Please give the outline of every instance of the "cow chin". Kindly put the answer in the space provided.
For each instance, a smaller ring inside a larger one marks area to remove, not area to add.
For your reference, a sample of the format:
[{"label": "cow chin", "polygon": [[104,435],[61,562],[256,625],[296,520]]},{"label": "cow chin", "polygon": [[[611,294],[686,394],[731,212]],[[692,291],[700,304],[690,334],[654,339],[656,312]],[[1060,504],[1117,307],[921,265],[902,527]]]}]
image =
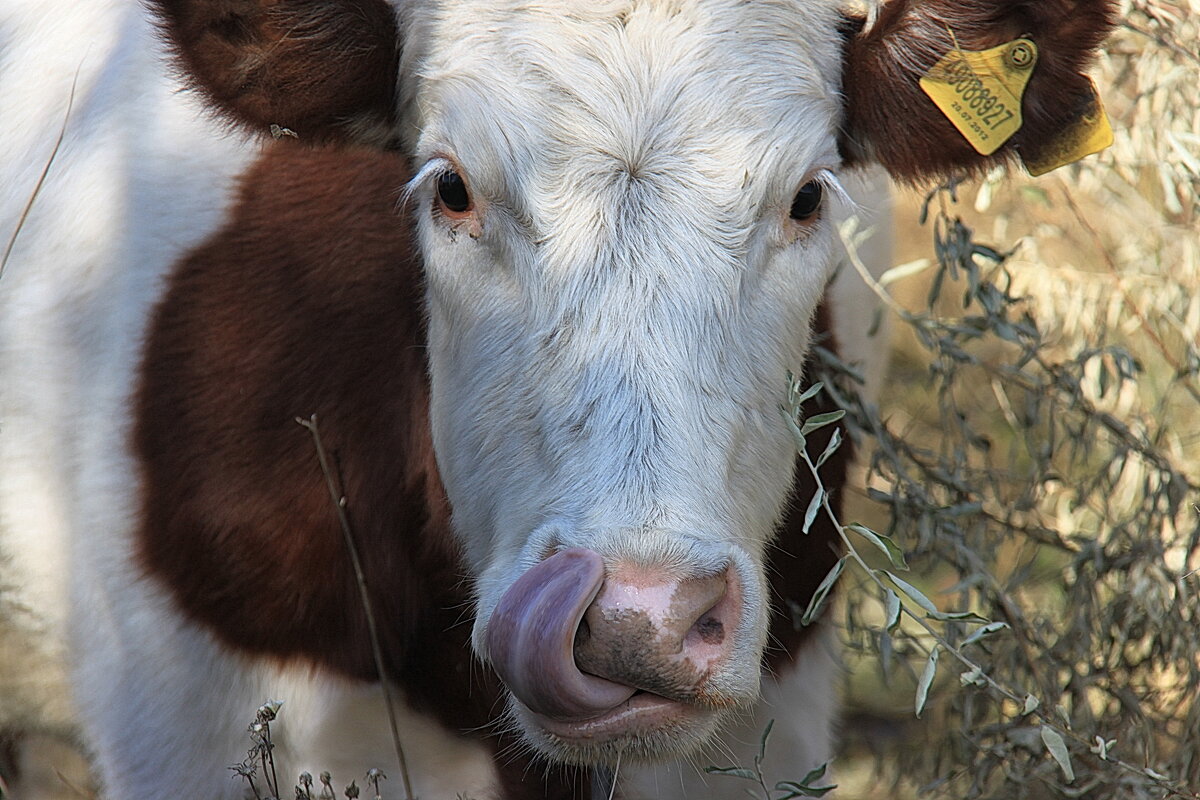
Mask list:
[{"label": "cow chin", "polygon": [[513,697],[510,703],[510,715],[525,739],[538,751],[552,761],[580,766],[615,765],[619,763],[652,763],[691,756],[711,741],[715,735],[738,711],[734,706],[720,707],[672,700],[647,692],[638,692],[616,708],[590,719],[565,721],[551,719],[531,711]]}]

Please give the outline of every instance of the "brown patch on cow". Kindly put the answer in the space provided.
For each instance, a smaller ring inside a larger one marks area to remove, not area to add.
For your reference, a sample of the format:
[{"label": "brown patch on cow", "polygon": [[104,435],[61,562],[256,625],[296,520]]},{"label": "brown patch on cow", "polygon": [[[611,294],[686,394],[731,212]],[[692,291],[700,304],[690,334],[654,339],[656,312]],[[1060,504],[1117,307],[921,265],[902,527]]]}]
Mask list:
[{"label": "brown patch on cow", "polygon": [[312,149],[286,140],[274,144],[245,176],[227,226],[179,264],[151,324],[135,403],[134,446],[140,460],[143,490],[139,550],[144,571],[167,588],[180,611],[231,649],[283,661],[307,663],[367,682],[377,679],[365,618],[348,554],[309,433],[294,420],[316,414],[324,444],[334,462],[371,594],[387,672],[403,688],[411,706],[463,736],[489,739],[495,748],[505,797],[587,798],[587,771],[533,764],[513,736],[491,733],[504,710],[504,692],[491,670],[475,662],[470,646],[470,601],[429,436],[421,267],[411,239],[412,225],[397,209],[398,193],[410,175],[402,158],[365,150]]},{"label": "brown patch on cow", "polygon": [[[817,625],[802,627],[797,624],[793,608],[805,609],[820,583],[842,554],[839,531],[826,514],[818,514],[807,534],[803,533],[803,521],[809,503],[818,487],[807,466],[798,458],[795,478],[776,540],[767,552],[766,574],[770,582],[771,610],[768,647],[763,659],[767,669],[776,672],[786,667],[817,629]],[[853,452],[852,442],[841,422],[816,430],[806,438],[808,451],[815,454],[823,453],[835,429],[841,428],[843,440],[839,448],[820,468],[822,482],[829,493],[829,502],[835,513],[841,514],[842,493]],[[814,342],[836,354],[836,343],[833,337],[832,315],[826,300],[818,307],[814,324]],[[827,392],[820,392],[802,406],[807,417],[839,409]],[[811,381],[817,370],[816,357],[810,354],[801,374]]]},{"label": "brown patch on cow", "polygon": [[312,142],[337,139],[386,144],[393,128],[400,54],[399,33],[394,12],[385,0],[152,0],[187,78],[223,115],[265,134],[273,124],[294,132],[302,140]]},{"label": "brown patch on cow", "polygon": [[[892,0],[882,6],[876,24],[864,32],[862,19],[848,19],[844,28],[846,40],[843,77],[846,116],[839,148],[848,163],[878,161],[900,180],[913,183],[958,173],[981,173],[997,163],[1011,162],[1019,151],[1032,159],[1060,132],[1075,121],[1090,95],[1088,78],[1083,74],[1098,47],[1115,23],[1115,3],[1110,0],[994,0],[970,3],[959,0]],[[965,50],[983,50],[1020,37],[1032,39],[1039,49],[1038,61],[1024,95],[1022,128],[992,156],[980,156],[919,87],[919,78],[956,45]]]},{"label": "brown patch on cow", "polygon": [[4,781],[1,785],[15,785],[21,777],[20,766],[20,751],[23,737],[15,732],[5,731],[0,733],[0,781]]}]

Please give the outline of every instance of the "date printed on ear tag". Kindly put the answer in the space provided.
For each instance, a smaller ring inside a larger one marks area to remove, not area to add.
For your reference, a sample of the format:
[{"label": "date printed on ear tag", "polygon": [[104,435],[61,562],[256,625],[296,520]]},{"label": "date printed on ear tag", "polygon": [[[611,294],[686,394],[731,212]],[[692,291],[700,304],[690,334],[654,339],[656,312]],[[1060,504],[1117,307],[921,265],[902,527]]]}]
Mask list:
[{"label": "date printed on ear tag", "polygon": [[922,89],[969,142],[977,152],[983,155],[991,155],[1019,130],[1022,124],[1021,110],[1022,98],[1038,57],[1037,45],[1027,39],[1018,39],[983,51],[968,51],[955,48],[938,61],[919,82]]}]

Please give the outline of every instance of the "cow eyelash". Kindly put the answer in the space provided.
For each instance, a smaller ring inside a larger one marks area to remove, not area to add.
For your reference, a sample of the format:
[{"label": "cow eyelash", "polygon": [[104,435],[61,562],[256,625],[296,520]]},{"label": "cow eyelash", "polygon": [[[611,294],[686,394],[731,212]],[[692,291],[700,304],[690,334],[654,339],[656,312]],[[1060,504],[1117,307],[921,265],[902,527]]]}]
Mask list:
[{"label": "cow eyelash", "polygon": [[426,185],[434,184],[446,174],[458,172],[455,165],[449,158],[440,156],[429,159],[405,185],[402,194],[403,201],[407,203],[416,192]]},{"label": "cow eyelash", "polygon": [[857,211],[860,207],[849,194],[836,175],[831,169],[822,168],[814,172],[810,180],[818,182],[825,191],[836,197],[851,210]]},{"label": "cow eyelash", "polygon": [[847,193],[835,174],[829,169],[823,168],[810,173],[793,196],[790,207],[788,217],[791,224],[807,228],[821,218],[831,195],[837,197],[853,209],[857,206]]},{"label": "cow eyelash", "polygon": [[470,230],[472,238],[478,238],[482,230],[476,217],[476,205],[462,170],[454,160],[446,156],[434,156],[427,161],[408,182],[403,192],[403,202],[407,202],[417,190],[427,185],[433,185],[432,212],[456,227],[460,223],[471,221]]}]

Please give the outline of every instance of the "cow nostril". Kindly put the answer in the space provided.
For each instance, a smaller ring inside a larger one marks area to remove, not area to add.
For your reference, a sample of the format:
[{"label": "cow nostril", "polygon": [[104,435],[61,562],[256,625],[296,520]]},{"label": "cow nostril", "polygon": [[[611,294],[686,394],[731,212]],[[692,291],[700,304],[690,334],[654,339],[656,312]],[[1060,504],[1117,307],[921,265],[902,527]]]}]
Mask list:
[{"label": "cow nostril", "polygon": [[718,645],[724,642],[725,636],[724,624],[709,612],[693,625],[690,634],[696,636],[704,643],[710,645]]}]

